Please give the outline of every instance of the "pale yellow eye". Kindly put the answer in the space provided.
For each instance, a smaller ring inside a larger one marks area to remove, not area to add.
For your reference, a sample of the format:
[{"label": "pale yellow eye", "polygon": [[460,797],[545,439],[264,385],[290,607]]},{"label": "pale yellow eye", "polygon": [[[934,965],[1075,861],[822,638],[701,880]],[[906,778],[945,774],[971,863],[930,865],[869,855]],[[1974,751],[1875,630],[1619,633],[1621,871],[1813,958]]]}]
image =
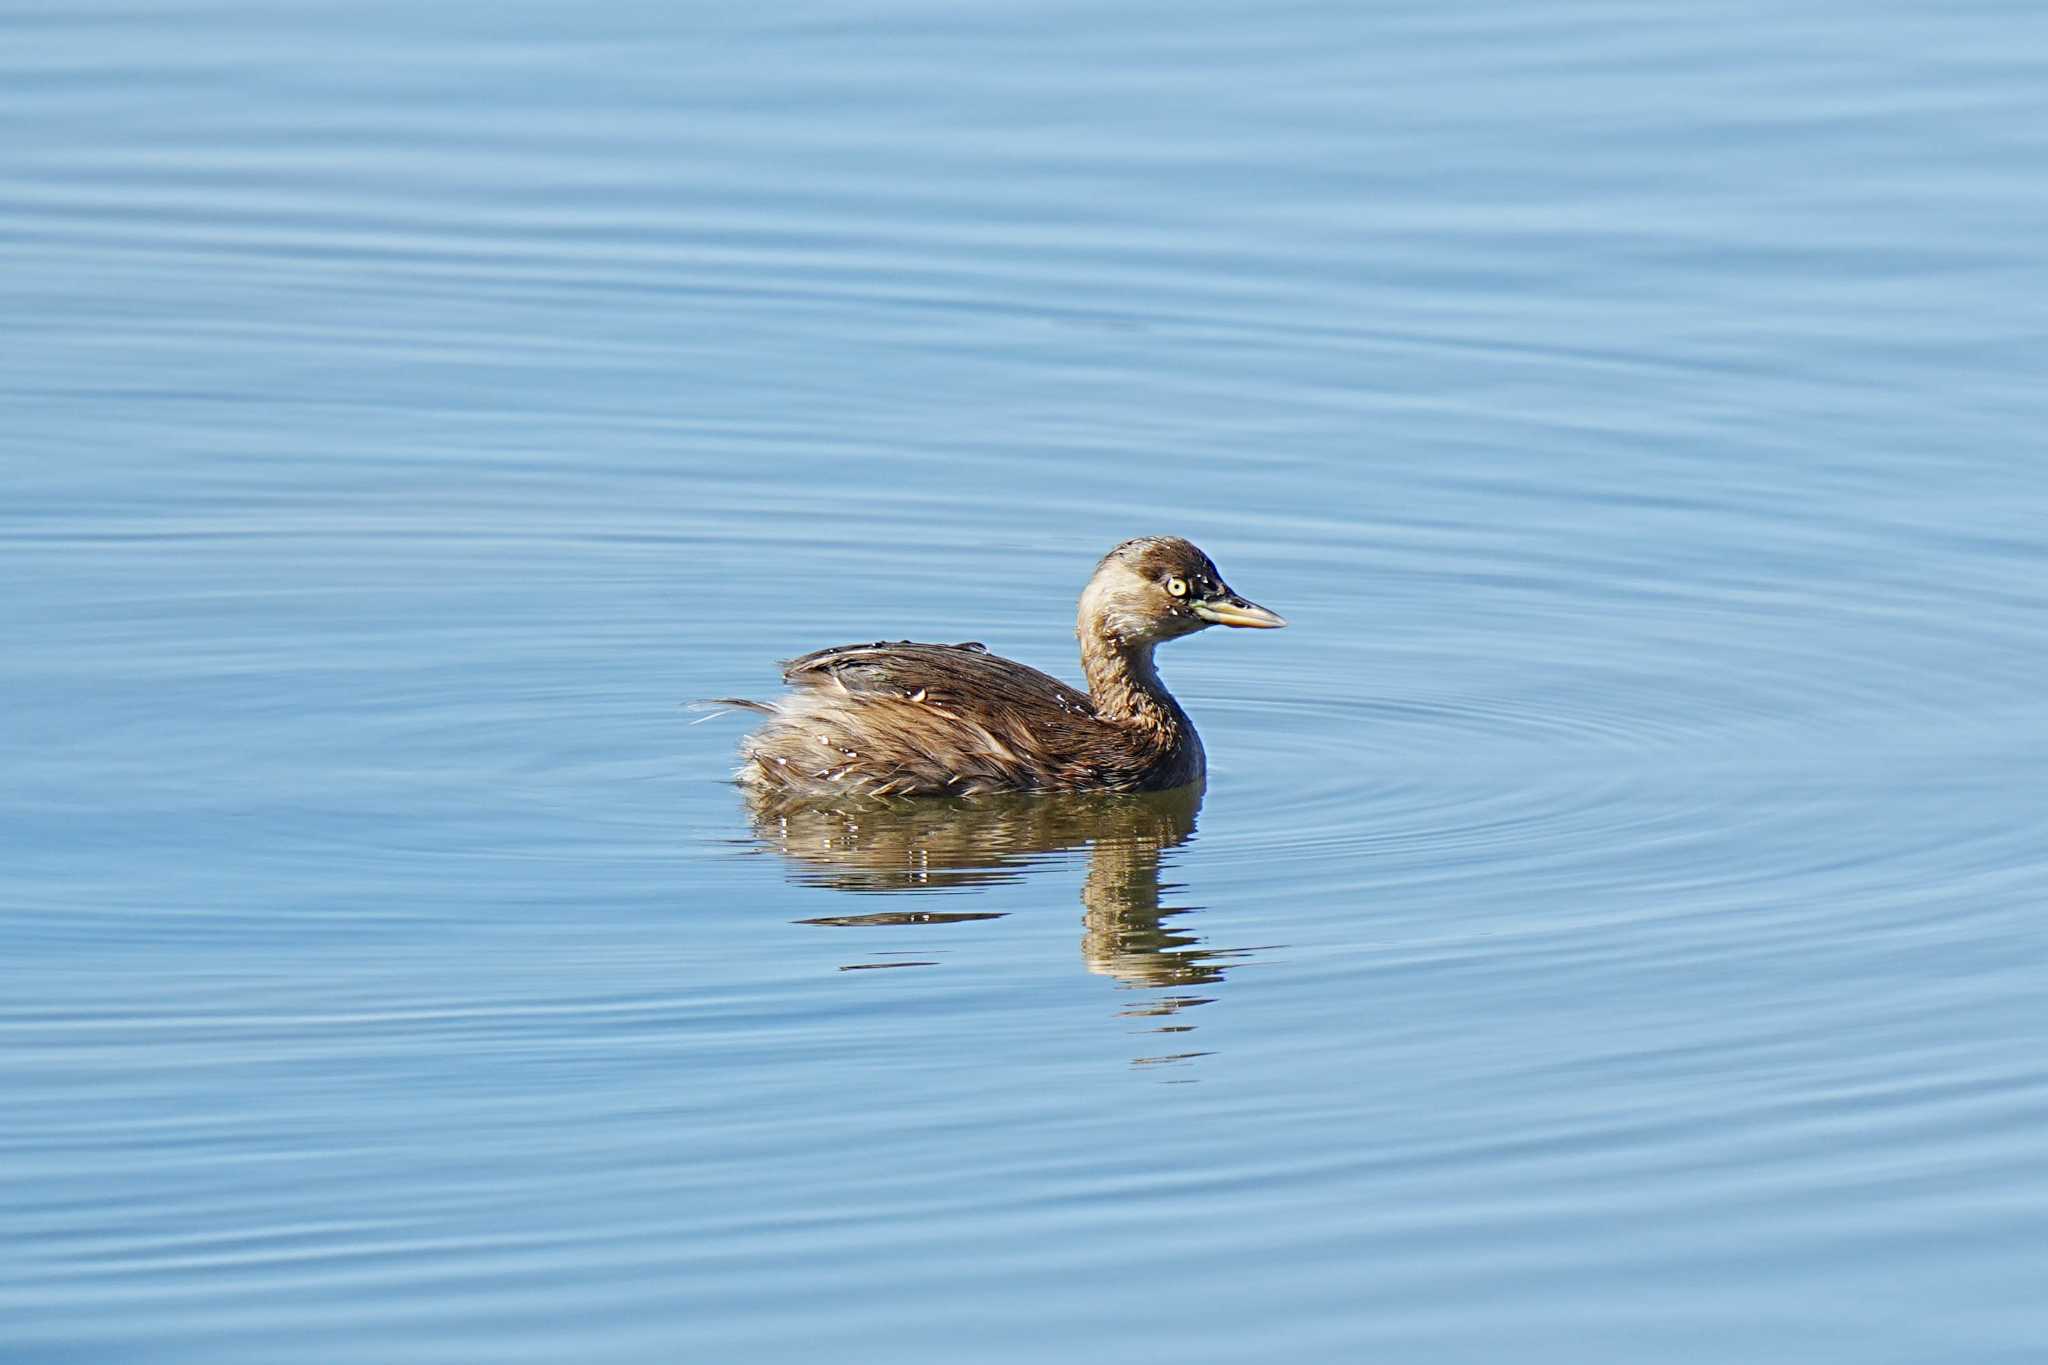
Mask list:
[{"label": "pale yellow eye", "polygon": [[1178,598],[1186,596],[1189,589],[1188,581],[1176,576],[1168,578],[1166,586],[1170,594]]}]

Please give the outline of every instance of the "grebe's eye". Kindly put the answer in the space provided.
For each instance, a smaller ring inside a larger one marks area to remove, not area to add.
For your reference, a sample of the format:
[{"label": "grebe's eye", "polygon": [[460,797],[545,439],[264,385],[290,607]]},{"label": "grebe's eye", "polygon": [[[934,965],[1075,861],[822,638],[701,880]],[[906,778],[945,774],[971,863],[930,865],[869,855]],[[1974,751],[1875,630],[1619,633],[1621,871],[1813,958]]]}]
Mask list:
[{"label": "grebe's eye", "polygon": [[1189,589],[1187,581],[1180,577],[1174,575],[1167,580],[1166,586],[1169,593],[1177,598],[1185,597]]}]

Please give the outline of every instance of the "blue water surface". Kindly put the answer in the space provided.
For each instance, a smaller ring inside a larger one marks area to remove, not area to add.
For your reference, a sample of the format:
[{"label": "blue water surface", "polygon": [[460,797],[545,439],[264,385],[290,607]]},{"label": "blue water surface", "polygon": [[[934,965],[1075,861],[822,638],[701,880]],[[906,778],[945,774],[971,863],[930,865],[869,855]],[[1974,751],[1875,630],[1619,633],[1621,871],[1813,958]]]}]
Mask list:
[{"label": "blue water surface", "polygon": [[[2027,4],[1187,4],[115,4],[0,9],[0,1095],[0,1358],[21,1362],[815,1361],[2035,1362],[2047,1355],[2048,865],[2048,12]],[[684,701],[776,691],[775,659],[844,640],[964,638],[1073,678],[1072,602],[1095,557],[1127,535],[1188,534],[1291,630],[1203,635],[1160,656],[1211,754],[1207,791],[1172,799],[762,813],[728,780],[744,717],[705,719]]]}]

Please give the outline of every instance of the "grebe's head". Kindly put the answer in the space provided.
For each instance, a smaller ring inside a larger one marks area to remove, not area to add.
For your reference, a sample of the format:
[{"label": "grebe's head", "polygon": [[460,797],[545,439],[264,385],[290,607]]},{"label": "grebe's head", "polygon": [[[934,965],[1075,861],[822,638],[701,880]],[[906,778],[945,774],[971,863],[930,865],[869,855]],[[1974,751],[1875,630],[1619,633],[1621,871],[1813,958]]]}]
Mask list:
[{"label": "grebe's head", "polygon": [[1222,579],[1211,559],[1188,540],[1176,537],[1142,537],[1121,543],[1100,561],[1081,597],[1077,632],[1121,644],[1149,645],[1195,632],[1212,625],[1271,629],[1287,625],[1282,617],[1236,594]]}]

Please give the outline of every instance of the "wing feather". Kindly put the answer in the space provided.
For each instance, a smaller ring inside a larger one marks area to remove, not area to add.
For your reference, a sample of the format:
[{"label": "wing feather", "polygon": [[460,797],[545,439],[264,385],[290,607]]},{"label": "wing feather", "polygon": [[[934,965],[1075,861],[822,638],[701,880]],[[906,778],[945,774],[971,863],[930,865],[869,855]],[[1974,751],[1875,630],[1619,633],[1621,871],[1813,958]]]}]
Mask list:
[{"label": "wing feather", "polygon": [[[801,786],[816,790],[964,794],[1039,786],[1128,785],[1140,780],[1139,759],[1097,714],[1087,694],[1029,666],[991,654],[982,645],[884,641],[814,651],[784,663],[784,676],[795,694],[775,706],[775,719],[746,743],[747,779],[765,786]],[[1100,781],[1102,765],[1121,759],[1132,768],[1128,781]]]},{"label": "wing feather", "polygon": [[980,643],[942,644],[907,641],[880,642],[826,648],[784,662],[784,680],[796,687],[834,687],[850,694],[901,697],[944,709],[971,701],[979,707],[1020,710],[1028,714],[1051,708],[1051,714],[1092,718],[1096,713],[1088,695],[1034,668],[990,653]]}]

